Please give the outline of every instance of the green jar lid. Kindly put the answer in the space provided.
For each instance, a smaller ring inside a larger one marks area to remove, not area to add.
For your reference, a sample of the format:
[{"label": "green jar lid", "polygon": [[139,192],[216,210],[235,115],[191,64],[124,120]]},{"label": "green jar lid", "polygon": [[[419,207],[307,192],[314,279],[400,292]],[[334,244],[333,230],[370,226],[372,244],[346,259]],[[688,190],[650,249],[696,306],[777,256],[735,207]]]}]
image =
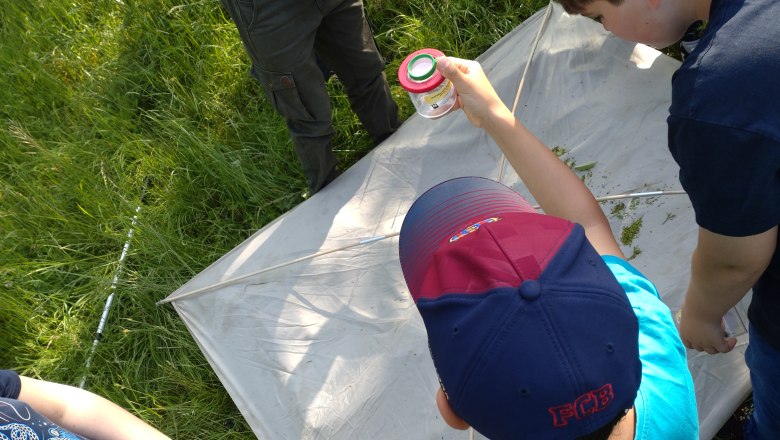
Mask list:
[{"label": "green jar lid", "polygon": [[436,69],[436,59],[430,54],[425,53],[415,56],[409,63],[407,69],[409,78],[416,81],[422,81],[427,79],[435,73]]}]

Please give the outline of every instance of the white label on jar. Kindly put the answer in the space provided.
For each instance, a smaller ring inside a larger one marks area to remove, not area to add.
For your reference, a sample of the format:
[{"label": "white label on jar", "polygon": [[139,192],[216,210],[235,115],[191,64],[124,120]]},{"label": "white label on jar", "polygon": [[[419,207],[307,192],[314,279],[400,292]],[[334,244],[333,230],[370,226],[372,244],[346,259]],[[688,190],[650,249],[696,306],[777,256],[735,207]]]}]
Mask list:
[{"label": "white label on jar", "polygon": [[443,101],[449,98],[448,94],[452,91],[452,85],[449,80],[445,80],[445,82],[441,85],[439,89],[436,89],[431,93],[423,96],[423,100],[426,104],[434,106],[434,108],[439,107],[442,103],[439,101]]}]

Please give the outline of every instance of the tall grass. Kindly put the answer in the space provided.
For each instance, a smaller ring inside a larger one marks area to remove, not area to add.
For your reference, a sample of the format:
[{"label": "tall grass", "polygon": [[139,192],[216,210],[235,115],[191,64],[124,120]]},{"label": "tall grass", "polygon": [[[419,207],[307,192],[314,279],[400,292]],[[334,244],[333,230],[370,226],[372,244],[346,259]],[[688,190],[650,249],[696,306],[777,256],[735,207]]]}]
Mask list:
[{"label": "tall grass", "polygon": [[[282,120],[268,105],[260,88],[248,74],[248,62],[236,31],[217,1],[133,0],[0,0],[0,229],[0,368],[13,368],[25,374],[76,385],[85,374],[88,388],[122,405],[174,438],[252,438],[251,432],[173,309],[154,304],[258,229],[302,201],[300,194],[307,187]],[[533,0],[475,1],[376,0],[365,5],[378,43],[388,61],[387,74],[404,117],[413,111],[394,75],[405,54],[422,47],[434,47],[460,57],[475,57],[545,3]],[[370,150],[371,141],[355,117],[337,80],[331,80],[338,157],[348,166]],[[84,367],[114,274],[121,269],[113,309],[89,371]],[[120,268],[118,260],[135,212],[141,207],[126,263]]]}]

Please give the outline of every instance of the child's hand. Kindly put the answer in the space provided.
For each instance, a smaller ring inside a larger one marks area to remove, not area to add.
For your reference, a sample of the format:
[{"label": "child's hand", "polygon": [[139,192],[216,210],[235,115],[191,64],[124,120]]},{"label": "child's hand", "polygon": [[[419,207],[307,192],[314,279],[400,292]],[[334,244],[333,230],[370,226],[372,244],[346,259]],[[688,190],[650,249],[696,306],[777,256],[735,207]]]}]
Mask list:
[{"label": "child's hand", "polygon": [[714,321],[697,316],[697,314],[689,311],[683,306],[680,319],[679,331],[683,344],[688,348],[706,352],[710,354],[725,353],[729,352],[736,346],[736,338],[732,337],[725,337],[724,323],[722,318]]},{"label": "child's hand", "polygon": [[500,99],[484,73],[478,62],[451,57],[442,56],[437,59],[437,68],[443,76],[452,82],[458,95],[458,99],[453,109],[462,108],[472,125],[483,128],[497,115],[510,113],[508,109]]}]

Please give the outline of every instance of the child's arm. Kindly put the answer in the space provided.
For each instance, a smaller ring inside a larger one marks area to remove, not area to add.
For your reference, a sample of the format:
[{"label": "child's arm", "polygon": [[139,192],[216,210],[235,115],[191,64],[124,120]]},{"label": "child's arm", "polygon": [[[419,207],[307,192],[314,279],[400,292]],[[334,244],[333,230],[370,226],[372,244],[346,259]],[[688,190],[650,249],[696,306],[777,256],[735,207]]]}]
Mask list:
[{"label": "child's arm", "polygon": [[698,243],[692,258],[691,278],[682,310],[680,325],[680,335],[686,347],[712,354],[730,352],[736,344],[736,338],[723,336],[722,318],[728,310],[741,300],[758,279],[769,264],[775,251],[778,229],[774,227],[767,231],[756,235],[744,237],[727,237],[699,227]]},{"label": "child's arm", "polygon": [[70,386],[20,376],[21,382],[21,389],[18,400],[26,403],[42,415],[66,429],[83,436],[97,440],[104,439],[128,440],[132,439],[169,440],[169,438],[119,406],[88,391]]},{"label": "child's arm", "polygon": [[606,217],[592,194],[577,175],[516,119],[500,99],[477,62],[448,57],[442,57],[436,60],[439,71],[452,82],[458,94],[457,107],[463,109],[472,124],[485,130],[495,141],[536,200],[547,214],[567,219],[582,225],[590,242],[599,253],[625,258],[613,235]]}]

